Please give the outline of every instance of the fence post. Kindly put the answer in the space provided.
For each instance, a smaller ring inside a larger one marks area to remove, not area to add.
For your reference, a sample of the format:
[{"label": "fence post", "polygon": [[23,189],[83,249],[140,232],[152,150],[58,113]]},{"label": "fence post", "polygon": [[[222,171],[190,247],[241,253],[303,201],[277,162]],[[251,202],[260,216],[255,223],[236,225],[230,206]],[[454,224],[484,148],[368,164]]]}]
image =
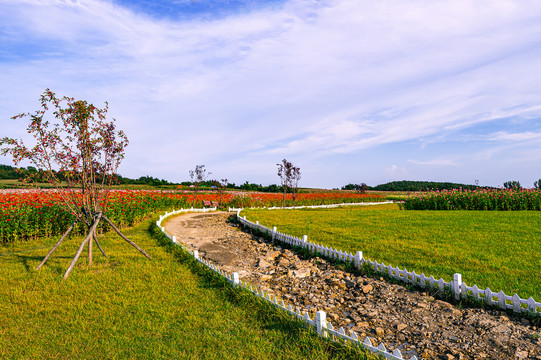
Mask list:
[{"label": "fence post", "polygon": [[453,290],[455,297],[456,300],[460,300],[460,294],[462,282],[462,279],[461,274],[457,273],[455,273],[454,276],[453,286]]},{"label": "fence post", "polygon": [[239,275],[237,272],[235,272],[232,274],[233,282],[233,286],[236,287],[240,284]]},{"label": "fence post", "polygon": [[360,268],[361,266],[361,262],[363,258],[363,254],[362,251],[357,251],[356,256],[355,254],[354,261],[355,267]]},{"label": "fence post", "polygon": [[307,235],[303,235],[302,243],[302,247],[306,248],[307,246]]},{"label": "fence post", "polygon": [[275,240],[275,236],[277,231],[277,227],[275,226],[273,227],[272,236],[272,241],[273,241]]},{"label": "fence post", "polygon": [[521,301],[520,297],[516,294],[512,296],[512,300],[513,312],[516,313],[520,313],[521,311]]},{"label": "fence post", "polygon": [[193,253],[194,258],[198,260],[199,260],[199,254],[198,250],[194,250]]},{"label": "fence post", "polygon": [[326,329],[327,327],[326,313],[323,311],[317,311],[315,320],[316,324],[316,329],[319,336],[326,337],[328,336]]},{"label": "fence post", "polygon": [[259,221],[256,221],[256,225],[259,225]]}]

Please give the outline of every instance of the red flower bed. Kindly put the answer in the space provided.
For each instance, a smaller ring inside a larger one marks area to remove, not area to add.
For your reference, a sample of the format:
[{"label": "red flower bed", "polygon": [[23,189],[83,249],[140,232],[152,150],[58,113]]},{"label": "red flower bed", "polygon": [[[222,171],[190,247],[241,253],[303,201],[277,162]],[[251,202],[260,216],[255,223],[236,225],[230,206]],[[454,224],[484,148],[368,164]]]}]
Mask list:
[{"label": "red flower bed", "polygon": [[541,192],[537,189],[479,189],[475,190],[458,189],[449,191],[436,191],[421,193],[405,200],[404,207],[410,210],[494,210],[498,211],[519,210],[541,210]]},{"label": "red flower bed", "polygon": [[[74,218],[61,204],[61,195],[53,191],[23,191],[18,192],[0,193],[0,243],[54,236],[62,234],[69,226]],[[125,190],[121,191],[112,191],[106,211],[108,218],[120,226],[130,226],[156,212],[190,207],[193,200],[193,195],[189,193],[183,193],[155,191],[142,191]],[[228,192],[222,195],[222,205],[226,207],[263,207],[282,206],[283,194],[271,193]],[[375,201],[384,201],[383,197],[376,195],[344,193],[304,193],[296,195],[296,206]],[[220,202],[220,195],[216,193],[202,193],[197,195],[194,207],[202,207],[204,201]],[[286,206],[293,206],[293,199],[291,194],[286,194]],[[74,232],[82,234],[88,230],[80,223]]]}]

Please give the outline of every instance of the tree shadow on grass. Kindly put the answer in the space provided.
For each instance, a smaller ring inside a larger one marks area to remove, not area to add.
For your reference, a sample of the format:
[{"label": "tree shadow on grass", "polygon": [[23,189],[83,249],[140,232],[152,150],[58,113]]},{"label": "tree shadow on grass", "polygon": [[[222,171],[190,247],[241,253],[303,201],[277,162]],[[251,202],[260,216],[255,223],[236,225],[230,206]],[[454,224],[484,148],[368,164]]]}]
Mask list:
[{"label": "tree shadow on grass", "polygon": [[[35,256],[21,255],[15,254],[14,257],[16,262],[22,263],[25,268],[27,272],[34,272],[37,266],[45,257],[45,255]],[[61,264],[57,264],[54,262],[48,263],[43,266],[48,266],[54,269],[55,272],[61,272],[62,267]],[[73,257],[67,256],[55,256],[55,260],[67,259],[71,259]]]}]

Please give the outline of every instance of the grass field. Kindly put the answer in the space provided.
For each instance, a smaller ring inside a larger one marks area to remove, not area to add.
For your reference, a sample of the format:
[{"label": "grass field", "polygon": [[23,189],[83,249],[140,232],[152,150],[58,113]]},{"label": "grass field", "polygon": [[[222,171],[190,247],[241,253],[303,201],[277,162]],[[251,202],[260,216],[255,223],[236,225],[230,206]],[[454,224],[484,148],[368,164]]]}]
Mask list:
[{"label": "grass field", "polygon": [[352,349],[344,349],[320,339],[286,316],[276,311],[245,292],[231,289],[225,282],[203,268],[178,248],[167,244],[162,235],[149,233],[149,229],[153,221],[148,220],[124,232],[155,258],[150,262],[117,236],[109,234],[102,239],[101,244],[110,257],[106,259],[96,250],[93,267],[88,268],[86,260],[82,258],[68,279],[63,281],[62,276],[75,252],[80,238],[71,239],[63,244],[39,272],[33,270],[57,239],[50,239],[0,246],[0,358],[5,359],[229,359],[298,359],[365,358]]},{"label": "grass field", "polygon": [[363,256],[375,260],[435,277],[442,277],[447,281],[451,280],[454,273],[461,273],[464,282],[471,286],[475,284],[483,288],[489,287],[494,291],[502,290],[509,295],[516,293],[523,298],[534,297],[538,302],[541,298],[541,212],[537,211],[403,211],[394,204],[365,207],[307,210],[245,210],[241,213],[252,221],[258,220],[267,227],[277,226],[278,231],[297,236],[307,235],[310,241],[350,252],[363,251]]}]

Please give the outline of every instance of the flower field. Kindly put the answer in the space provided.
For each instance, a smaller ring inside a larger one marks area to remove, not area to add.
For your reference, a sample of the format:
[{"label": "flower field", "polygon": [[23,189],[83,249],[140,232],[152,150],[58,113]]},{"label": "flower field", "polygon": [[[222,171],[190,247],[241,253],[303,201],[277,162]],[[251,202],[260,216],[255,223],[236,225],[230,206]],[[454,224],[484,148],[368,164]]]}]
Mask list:
[{"label": "flower field", "polygon": [[[0,243],[6,243],[60,235],[67,229],[73,220],[73,216],[64,210],[61,204],[61,198],[59,194],[53,191],[16,191],[18,192],[0,193]],[[194,197],[189,193],[184,193],[153,191],[134,191],[126,190],[111,192],[107,210],[107,217],[122,227],[134,225],[156,211],[163,211],[190,207]],[[282,194],[270,193],[248,193],[239,192],[223,194],[222,201],[224,207],[269,207],[282,205]],[[296,205],[315,205],[337,203],[372,201],[384,201],[383,197],[376,195],[348,194],[333,193],[310,193],[306,194],[297,194]],[[215,193],[202,193],[197,195],[195,206],[201,207],[204,200],[220,202],[220,195]],[[88,230],[82,224],[74,232],[82,234]],[[286,205],[291,206],[293,201],[290,193],[286,197]]]},{"label": "flower field", "polygon": [[541,210],[541,191],[534,189],[522,189],[518,190],[506,189],[483,189],[471,190],[460,189],[448,191],[435,191],[422,193],[408,197],[404,203],[404,208],[408,210],[495,210],[499,211],[520,210]]},{"label": "flower field", "polygon": [[[333,193],[302,193],[296,195],[295,206],[324,205],[342,203],[369,202],[385,201],[384,197],[379,195],[371,194],[341,193],[331,192]],[[226,206],[237,207],[281,207],[283,203],[283,194],[277,193],[255,193],[240,192],[227,194]],[[293,206],[293,198],[291,194],[286,194],[286,206],[289,207]]]},{"label": "flower field", "polygon": [[[53,191],[23,191],[5,194],[0,194],[0,243],[34,239],[40,237],[48,237],[61,234],[68,228],[74,218],[71,214],[67,212],[61,204],[61,198],[59,194]],[[116,191],[111,193],[107,209],[108,217],[114,222],[121,226],[127,226],[132,225],[142,220],[150,213],[167,209],[186,207],[186,197],[175,198],[168,196],[163,196],[159,192],[141,191]],[[88,230],[81,224],[75,229],[75,233],[82,234]]]}]

